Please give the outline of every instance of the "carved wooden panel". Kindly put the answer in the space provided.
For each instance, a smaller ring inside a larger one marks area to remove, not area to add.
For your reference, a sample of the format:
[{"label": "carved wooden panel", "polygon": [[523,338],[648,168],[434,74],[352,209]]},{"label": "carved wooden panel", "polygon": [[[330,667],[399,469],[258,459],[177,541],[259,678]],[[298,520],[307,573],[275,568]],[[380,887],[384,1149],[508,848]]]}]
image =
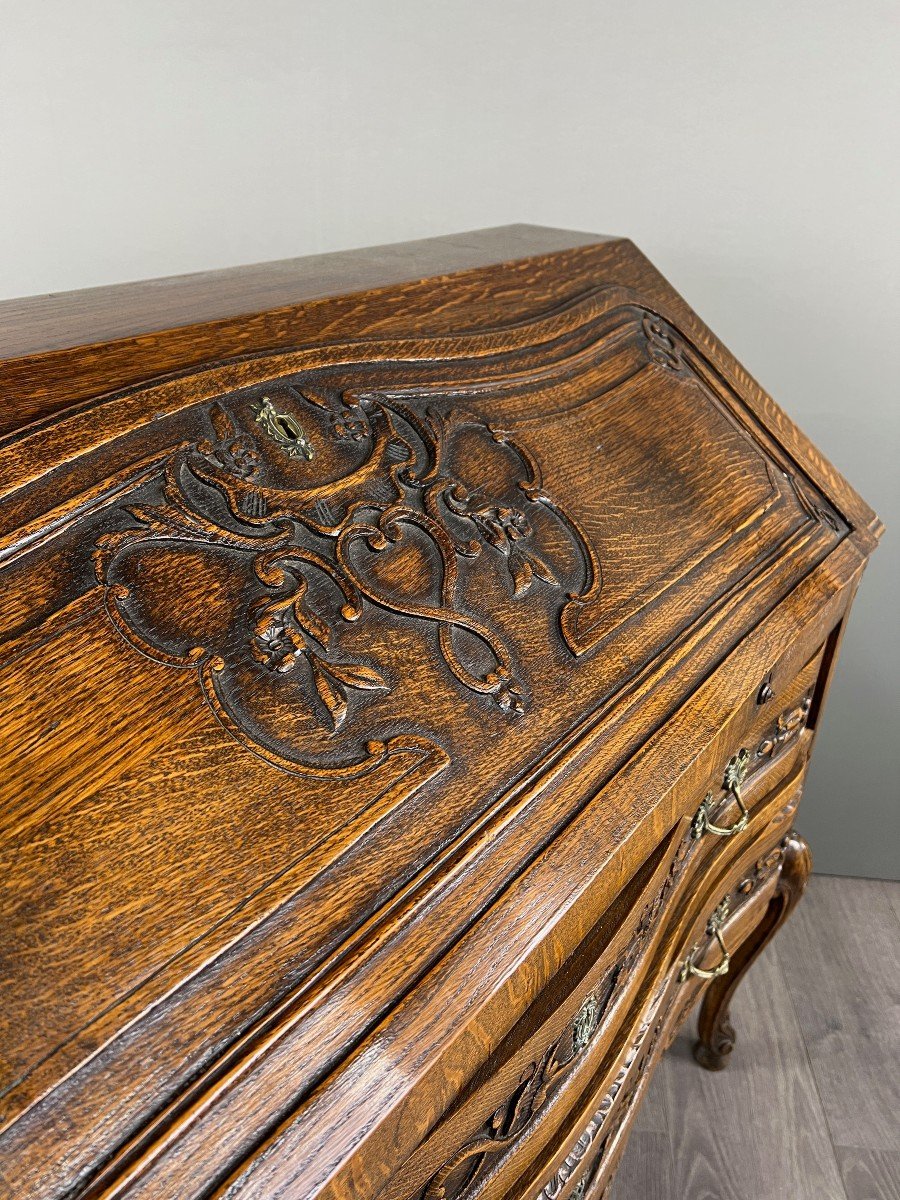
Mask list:
[{"label": "carved wooden panel", "polygon": [[[568,870],[553,873],[551,921],[599,854],[620,853],[621,885],[682,813],[652,814],[652,792],[621,783],[638,750],[661,732],[763,622],[830,560],[809,606],[844,587],[861,559],[851,526],[862,510],[829,473],[638,257],[621,246],[330,301],[314,313],[266,314],[73,350],[3,367],[35,419],[0,438],[0,706],[9,735],[0,742],[0,849],[14,909],[0,954],[12,965],[0,1015],[0,1139],[22,1195],[114,1197],[132,1163],[144,1196],[164,1195],[189,1171],[208,1195],[310,1101],[360,1112],[354,1058],[419,991],[590,806],[594,823]],[[496,1142],[517,1137],[578,1064],[585,1033],[574,1026],[508,1104],[489,1113]],[[791,697],[751,730],[760,773],[788,762],[808,717]],[[669,760],[674,777],[712,742],[708,723]],[[533,901],[503,927],[516,955]],[[228,1112],[227,1171],[208,1132]],[[382,1154],[363,1181],[373,1194],[384,1184]],[[102,394],[106,350],[120,391]],[[477,1152],[447,1179],[463,1187]]]},{"label": "carved wooden panel", "polygon": [[[492,629],[470,584],[471,560],[488,559],[485,570],[503,578],[516,600],[543,585],[543,603],[558,607],[561,635],[570,644],[577,611],[600,592],[600,563],[573,520],[545,493],[536,459],[503,431],[467,414],[343,392],[336,410],[324,396],[289,385],[284,400],[311,430],[308,457],[286,449],[286,463],[278,462],[281,441],[262,463],[259,438],[217,402],[207,412],[213,436],[179,448],[167,461],[160,480],[126,508],[131,524],[99,537],[94,562],[110,619],[126,640],[150,657],[172,666],[195,668],[206,700],[223,725],[275,764],[296,772],[339,779],[362,773],[387,752],[384,742],[369,742],[364,757],[343,761],[331,735],[358,723],[348,712],[394,689],[405,671],[415,672],[415,658],[388,672],[371,658],[386,655],[373,614],[386,611],[420,634],[419,660],[432,649],[428,634],[436,631],[438,652],[457,685],[491,699],[503,714],[521,714],[529,700],[502,629]],[[370,645],[369,661],[341,658],[342,634],[353,623],[355,640]],[[295,423],[264,397],[253,409]],[[295,466],[299,457],[298,480],[273,482]],[[203,587],[202,607],[193,600],[193,585]],[[291,718],[289,735],[282,728],[285,710]],[[417,742],[399,738],[393,751]]]},{"label": "carved wooden panel", "polygon": [[[94,565],[110,619],[129,642],[159,662],[196,669],[205,698],[227,729],[279,767],[304,773],[360,773],[377,763],[443,660],[440,687],[470,715],[479,697],[515,718],[531,703],[541,660],[559,662],[605,646],[611,658],[638,639],[647,658],[684,626],[685,596],[703,574],[716,581],[709,602],[822,524],[833,538],[842,522],[742,419],[714,371],[660,318],[602,291],[579,300],[564,313],[507,333],[425,343],[342,348],[274,356],[137,391],[122,405],[119,437],[93,445],[96,412],[66,422],[93,484],[63,500],[38,485],[23,489],[33,508],[55,505],[18,538],[9,559],[49,537],[57,544],[67,530],[95,542]],[[292,454],[257,417],[266,408],[305,429],[312,458]],[[39,459],[47,436],[37,432],[16,453]],[[606,687],[621,681],[621,672],[609,672]],[[391,749],[407,750],[408,732]]]},{"label": "carved wooden panel", "polygon": [[[45,578],[28,608],[3,613],[23,672],[41,658],[45,687],[37,706],[58,744],[67,733],[66,655],[75,635],[93,640],[93,691],[128,716],[123,742],[91,779],[92,805],[69,810],[69,836],[89,844],[92,834],[75,827],[130,802],[120,755],[138,767],[140,728],[162,702],[194,729],[202,706],[252,756],[240,758],[248,799],[256,795],[254,758],[310,783],[284,813],[301,836],[292,851],[254,802],[255,847],[244,832],[240,869],[230,860],[219,895],[206,862],[203,883],[189,884],[190,854],[183,852],[179,886],[195,896],[188,911],[156,884],[143,895],[137,871],[134,898],[147,936],[160,921],[162,955],[144,980],[109,961],[106,995],[73,987],[71,1002],[56,1020],[62,1049],[96,1012],[154,981],[154,989],[225,944],[251,877],[258,922],[304,886],[304,847],[329,837],[338,855],[453,761],[478,769],[473,724],[490,723],[482,748],[511,777],[747,578],[783,556],[823,553],[844,528],[823,499],[786,470],[764,433],[752,425],[709,364],[662,319],[607,289],[587,294],[556,315],[503,331],[440,340],[330,347],[257,358],[146,386],[24,435],[0,454],[17,459],[20,488],[6,504],[17,520],[5,548],[5,571],[16,579]],[[46,742],[39,758],[15,753],[29,795],[54,794],[63,806],[66,782]],[[310,455],[295,452],[265,413],[279,415],[301,431]],[[212,774],[233,771],[232,754],[210,742],[202,754]],[[245,816],[224,817],[207,799],[197,818],[222,833]],[[62,446],[73,465],[58,483],[48,471]],[[65,889],[47,907],[48,918],[66,922]],[[40,967],[20,979],[41,1004]],[[178,728],[159,762],[183,753]],[[22,1068],[47,1049],[21,1043]],[[314,781],[342,783],[340,795],[313,790]],[[172,878],[164,858],[143,878]],[[441,696],[439,723],[421,708]],[[132,814],[122,849],[137,830]],[[117,954],[114,929],[103,944]]]}]

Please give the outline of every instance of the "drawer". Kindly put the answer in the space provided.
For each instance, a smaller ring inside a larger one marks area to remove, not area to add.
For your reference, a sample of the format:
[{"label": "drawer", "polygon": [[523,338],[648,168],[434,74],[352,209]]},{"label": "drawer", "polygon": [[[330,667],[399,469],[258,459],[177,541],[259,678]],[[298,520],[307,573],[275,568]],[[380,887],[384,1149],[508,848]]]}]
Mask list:
[{"label": "drawer", "polygon": [[644,963],[651,958],[667,912],[673,906],[690,846],[689,822],[681,821],[597,922],[443,1116],[379,1196],[387,1200],[465,1200],[494,1191],[496,1181],[517,1172],[519,1155],[533,1156],[547,1141],[559,1136],[557,1127],[572,1103],[571,1097],[592,1086],[592,1080],[606,1072],[626,1010],[630,1007]]},{"label": "drawer", "polygon": [[707,782],[698,793],[696,807],[689,801],[695,839],[707,843],[738,836],[745,830],[755,804],[764,802],[769,793],[790,774],[798,759],[808,757],[815,717],[815,704],[824,655],[823,646],[800,670],[775,691],[768,679],[758,690],[752,706],[728,733],[724,752],[717,755]]},{"label": "drawer", "polygon": [[[645,1036],[664,1011],[663,1004],[685,949],[684,938],[701,936],[705,909],[727,890],[725,877],[739,872],[790,817],[799,796],[809,740],[808,726],[822,658],[821,651],[763,701],[736,725],[740,731],[655,852],[591,928],[518,1021],[485,1060],[379,1195],[387,1200],[466,1200],[509,1193],[535,1194],[536,1180],[571,1149],[573,1114],[588,1115],[605,1094],[611,1105],[620,1090],[619,1073],[639,1071],[649,1045]],[[740,764],[740,780],[725,786],[734,761]],[[682,1000],[694,990],[674,988]],[[744,821],[737,797],[747,807]],[[703,829],[696,814],[706,813]]]},{"label": "drawer", "polygon": [[717,871],[685,873],[681,903],[672,905],[652,962],[648,964],[632,1006],[619,1027],[619,1050],[593,1094],[586,1095],[570,1109],[564,1127],[570,1131],[559,1140],[554,1152],[525,1164],[517,1184],[502,1193],[517,1200],[566,1200],[570,1197],[599,1196],[613,1173],[635,1115],[657,1063],[723,961],[723,954],[731,954],[759,924],[776,888],[783,854],[783,840],[790,828],[790,814],[798,801],[805,768],[800,764],[755,810],[741,854],[733,846],[730,859]]}]

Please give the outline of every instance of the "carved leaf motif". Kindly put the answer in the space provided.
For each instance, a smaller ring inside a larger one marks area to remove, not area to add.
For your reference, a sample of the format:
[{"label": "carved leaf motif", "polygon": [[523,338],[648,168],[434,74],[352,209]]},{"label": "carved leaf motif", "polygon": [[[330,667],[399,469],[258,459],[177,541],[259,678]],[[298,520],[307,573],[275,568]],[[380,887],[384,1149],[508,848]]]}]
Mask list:
[{"label": "carved leaf motif", "polygon": [[389,689],[382,676],[375,670],[360,664],[346,663],[337,664],[328,662],[310,650],[308,654],[317,693],[329,712],[334,730],[339,729],[347,714],[347,701],[346,688],[374,691]]},{"label": "carved leaf motif", "polygon": [[346,694],[319,665],[319,661],[311,655],[313,677],[318,695],[328,710],[335,731],[341,726],[346,716],[347,710],[347,703]]},{"label": "carved leaf motif", "polygon": [[512,573],[514,585],[514,595],[518,597],[523,595],[529,590],[535,573],[533,567],[525,556],[517,556],[510,559],[510,568]]},{"label": "carved leaf motif", "polygon": [[295,600],[292,606],[294,616],[301,630],[327,648],[331,637],[330,628],[324,620],[315,613],[303,606],[300,600]]},{"label": "carved leaf motif", "polygon": [[373,669],[362,665],[349,663],[351,664],[328,664],[329,673],[343,684],[355,688],[366,690],[387,690],[387,685],[382,676]]},{"label": "carved leaf motif", "polygon": [[[337,732],[365,695],[391,690],[377,667],[341,659],[343,625],[378,609],[436,631],[438,651],[457,684],[513,717],[524,712],[530,695],[518,672],[512,645],[476,593],[469,562],[487,554],[509,574],[514,599],[525,597],[539,580],[560,593],[560,633],[574,654],[582,652],[573,625],[577,607],[595,599],[600,587],[599,563],[579,527],[543,491],[538,463],[508,434],[467,413],[435,409],[391,394],[318,391],[284,384],[294,403],[310,405],[303,420],[316,419],[328,481],[304,474],[299,486],[283,465],[260,452],[263,436],[256,422],[240,421],[236,406],[216,400],[205,410],[212,435],[174,449],[159,479],[148,483],[125,510],[135,523],[100,536],[94,558],[96,574],[106,590],[107,613],[122,635],[142,652],[172,665],[196,667],[206,696],[218,716],[249,739],[314,770],[288,743],[294,728],[307,732],[318,756],[325,753],[312,726]],[[164,589],[194,562],[205,573],[207,605],[183,607],[174,640]],[[405,557],[418,563],[412,587],[392,565]],[[541,554],[546,545],[566,563],[558,572]],[[304,708],[304,720],[290,723],[288,704]],[[582,571],[582,591],[563,590],[563,578],[575,583]],[[479,473],[470,486],[460,475],[471,467]]]},{"label": "carved leaf motif", "polygon": [[535,577],[551,585],[557,583],[557,579],[551,569],[534,553],[515,546],[509,551],[509,565],[514,584],[514,594],[517,598],[527,593]]}]

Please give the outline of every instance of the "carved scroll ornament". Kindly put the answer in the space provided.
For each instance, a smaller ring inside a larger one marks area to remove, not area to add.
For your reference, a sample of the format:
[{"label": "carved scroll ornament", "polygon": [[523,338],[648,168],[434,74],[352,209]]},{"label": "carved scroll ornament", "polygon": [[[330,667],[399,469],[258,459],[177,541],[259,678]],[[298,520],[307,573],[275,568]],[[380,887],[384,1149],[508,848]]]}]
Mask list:
[{"label": "carved scroll ornament", "polygon": [[[373,621],[378,610],[412,630],[436,632],[436,649],[458,688],[488,698],[504,715],[521,715],[530,699],[507,639],[489,612],[477,611],[460,578],[474,563],[488,560],[492,576],[515,602],[539,588],[557,599],[561,637],[577,652],[570,635],[579,608],[600,591],[600,566],[578,525],[545,493],[536,459],[504,431],[468,414],[366,394],[343,394],[339,403],[287,387],[289,406],[303,413],[303,454],[285,452],[283,435],[266,442],[266,429],[246,415],[277,412],[267,396],[231,406],[216,401],[206,411],[212,435],[178,447],[166,464],[156,493],[127,507],[128,523],[99,537],[94,560],[110,618],[125,639],[154,660],[197,670],[206,698],[225,726],[243,741],[278,750],[278,761],[290,769],[332,774],[334,758],[323,739],[352,723],[352,713],[395,689],[400,671],[389,647],[390,629]],[[369,742],[365,760],[345,762],[338,770],[352,774],[384,754],[383,742]],[[344,649],[345,631],[368,623],[370,636],[352,652]],[[324,762],[309,757],[303,743],[318,743]]]}]

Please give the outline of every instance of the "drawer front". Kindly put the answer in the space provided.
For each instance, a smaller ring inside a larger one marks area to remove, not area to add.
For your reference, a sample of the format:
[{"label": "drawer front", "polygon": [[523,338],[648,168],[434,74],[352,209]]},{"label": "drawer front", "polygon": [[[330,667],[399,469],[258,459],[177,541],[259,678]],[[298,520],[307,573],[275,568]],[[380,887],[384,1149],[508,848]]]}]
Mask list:
[{"label": "drawer front", "polygon": [[599,920],[441,1120],[380,1195],[387,1200],[467,1200],[481,1194],[523,1151],[530,1153],[552,1136],[574,1093],[583,1090],[614,1050],[613,1045],[644,963],[651,957],[668,911],[674,905],[691,846],[689,823],[683,819]]},{"label": "drawer front", "polygon": [[599,1196],[612,1176],[656,1064],[710,982],[759,923],[776,889],[783,856],[783,840],[790,828],[792,812],[803,784],[802,766],[770,794],[766,803],[757,806],[743,851],[717,864],[717,869],[685,872],[694,878],[682,886],[683,904],[673,906],[667,933],[660,941],[655,960],[647,965],[638,999],[619,1031],[620,1053],[594,1093],[568,1115],[569,1134],[561,1139],[552,1158],[528,1162],[523,1152],[522,1173],[514,1186],[493,1194],[532,1200],[565,1200],[569,1197]]},{"label": "drawer front", "polygon": [[649,1063],[657,1055],[699,994],[697,978],[678,979],[688,951],[703,939],[705,925],[723,897],[732,891],[730,930],[761,902],[762,890],[754,886],[752,896],[735,891],[742,878],[773,851],[798,802],[812,733],[808,730],[822,657],[819,652],[798,672],[753,707],[710,775],[657,851],[605,913],[380,1194],[386,1200],[473,1200],[477,1197],[520,1195],[554,1199],[599,1139],[610,1145],[638,1103]]},{"label": "drawer front", "polygon": [[726,739],[724,751],[718,755],[696,801],[688,800],[694,838],[706,847],[721,840],[739,837],[747,829],[754,806],[765,801],[770,792],[791,773],[798,761],[807,758],[811,743],[817,691],[825,649],[821,649],[776,692],[767,679],[759,689],[754,706]]}]

